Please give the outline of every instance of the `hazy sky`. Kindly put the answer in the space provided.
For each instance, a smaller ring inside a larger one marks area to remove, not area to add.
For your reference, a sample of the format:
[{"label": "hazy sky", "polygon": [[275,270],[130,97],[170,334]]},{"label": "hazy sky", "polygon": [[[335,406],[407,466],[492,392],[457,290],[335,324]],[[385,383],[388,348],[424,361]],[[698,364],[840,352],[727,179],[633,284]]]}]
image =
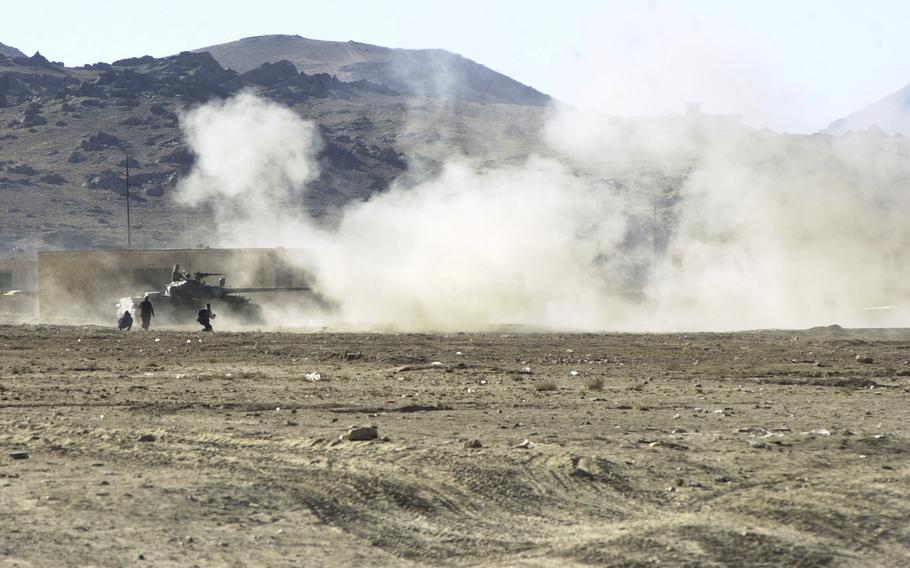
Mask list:
[{"label": "hazy sky", "polygon": [[328,40],[354,40],[393,47],[441,48],[456,52],[567,102],[613,114],[652,115],[681,111],[685,102],[701,102],[704,111],[741,114],[748,124],[784,131],[811,132],[910,83],[910,36],[905,29],[910,17],[910,2],[895,0],[600,0],[459,0],[240,1],[236,0],[76,1],[31,0],[27,2],[3,2],[0,41],[32,55],[37,49],[49,58],[73,65],[147,54],[159,56],[256,35],[281,33]]}]

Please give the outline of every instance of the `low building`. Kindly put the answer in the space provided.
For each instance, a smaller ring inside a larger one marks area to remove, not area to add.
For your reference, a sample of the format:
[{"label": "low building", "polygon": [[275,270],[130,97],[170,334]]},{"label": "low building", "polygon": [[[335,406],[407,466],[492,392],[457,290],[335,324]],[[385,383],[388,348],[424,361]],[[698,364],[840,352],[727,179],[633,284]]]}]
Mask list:
[{"label": "low building", "polygon": [[17,255],[0,258],[0,322],[27,322],[35,319],[38,308],[37,283],[38,263],[34,255]]}]

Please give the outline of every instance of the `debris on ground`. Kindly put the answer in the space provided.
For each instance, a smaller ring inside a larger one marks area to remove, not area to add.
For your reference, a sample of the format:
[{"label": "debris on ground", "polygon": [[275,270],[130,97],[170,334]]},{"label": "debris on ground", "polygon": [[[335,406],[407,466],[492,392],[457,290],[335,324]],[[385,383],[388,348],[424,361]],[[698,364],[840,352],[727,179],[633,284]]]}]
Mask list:
[{"label": "debris on ground", "polygon": [[353,427],[349,429],[347,433],[341,436],[342,439],[350,441],[366,441],[373,440],[378,438],[378,429],[375,427],[369,426],[371,427]]}]

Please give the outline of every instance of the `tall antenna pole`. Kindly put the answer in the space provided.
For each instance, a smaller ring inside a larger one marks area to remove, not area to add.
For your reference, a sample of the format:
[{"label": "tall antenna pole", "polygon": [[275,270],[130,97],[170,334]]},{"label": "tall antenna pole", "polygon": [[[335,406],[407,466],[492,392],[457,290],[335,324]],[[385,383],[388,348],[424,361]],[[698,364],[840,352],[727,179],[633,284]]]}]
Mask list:
[{"label": "tall antenna pole", "polygon": [[655,191],[652,196],[653,213],[652,226],[653,254],[656,259],[658,255],[658,193]]},{"label": "tall antenna pole", "polygon": [[124,148],[126,169],[126,206],[127,222],[128,250],[131,250],[131,233],[130,210],[130,199],[129,166],[129,157],[128,150]]}]

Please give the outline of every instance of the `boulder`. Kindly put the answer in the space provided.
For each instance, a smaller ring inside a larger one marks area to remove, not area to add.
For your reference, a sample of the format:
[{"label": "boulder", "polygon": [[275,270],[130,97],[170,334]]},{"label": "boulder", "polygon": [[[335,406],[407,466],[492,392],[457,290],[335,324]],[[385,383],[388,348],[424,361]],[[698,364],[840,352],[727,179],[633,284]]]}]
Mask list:
[{"label": "boulder", "polygon": [[255,84],[265,86],[274,86],[292,79],[296,79],[299,74],[295,66],[290,61],[282,60],[274,63],[266,62],[259,67],[242,74],[240,78],[244,81]]},{"label": "boulder", "polygon": [[10,166],[6,166],[6,171],[10,173],[29,176],[34,175],[38,172],[35,169],[27,165],[23,164],[22,165]]},{"label": "boulder", "polygon": [[62,175],[58,174],[47,174],[38,179],[42,182],[53,185],[61,185],[67,182],[67,181]]},{"label": "boulder", "polygon": [[140,168],[141,166],[139,161],[134,158],[130,157],[129,159],[125,158],[121,159],[117,164],[119,167],[124,168],[126,167],[128,162],[129,167],[134,168]]},{"label": "boulder", "polygon": [[99,151],[111,148],[123,148],[123,142],[115,136],[104,132],[99,132],[98,134],[91,136],[80,144],[81,149],[88,151]]},{"label": "boulder", "polygon": [[27,114],[20,122],[21,128],[30,128],[38,126],[46,125],[48,121],[45,117],[37,114]]},{"label": "boulder", "polygon": [[150,55],[144,55],[146,56],[128,58],[115,61],[111,64],[114,66],[121,66],[125,67],[134,66],[151,63],[155,62],[155,58]]},{"label": "boulder", "polygon": [[98,174],[93,174],[86,177],[85,183],[87,188],[94,189],[96,188],[112,190],[125,193],[126,180],[111,170],[106,170]]},{"label": "boulder", "polygon": [[378,431],[376,427],[355,427],[350,429],[347,433],[342,436],[342,438],[351,441],[366,441],[373,440],[378,438]]},{"label": "boulder", "polygon": [[404,153],[397,152],[393,147],[386,147],[379,152],[376,157],[380,160],[392,166],[402,170],[407,169],[407,159]]}]

